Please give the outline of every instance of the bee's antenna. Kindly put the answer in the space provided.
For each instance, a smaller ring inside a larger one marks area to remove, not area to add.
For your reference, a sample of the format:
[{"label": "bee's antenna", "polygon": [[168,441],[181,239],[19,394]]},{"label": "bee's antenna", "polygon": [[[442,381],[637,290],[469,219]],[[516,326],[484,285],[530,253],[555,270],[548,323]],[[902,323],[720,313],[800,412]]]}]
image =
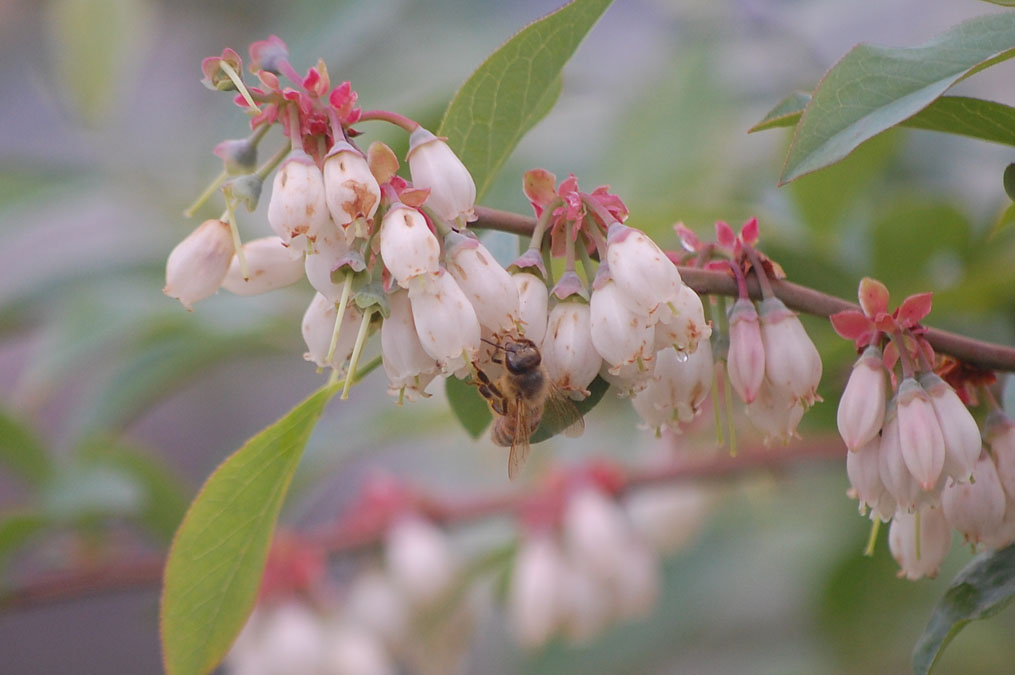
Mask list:
[{"label": "bee's antenna", "polygon": [[504,347],[500,344],[496,342],[489,340],[485,338],[481,338],[481,341],[498,349],[504,351]]}]

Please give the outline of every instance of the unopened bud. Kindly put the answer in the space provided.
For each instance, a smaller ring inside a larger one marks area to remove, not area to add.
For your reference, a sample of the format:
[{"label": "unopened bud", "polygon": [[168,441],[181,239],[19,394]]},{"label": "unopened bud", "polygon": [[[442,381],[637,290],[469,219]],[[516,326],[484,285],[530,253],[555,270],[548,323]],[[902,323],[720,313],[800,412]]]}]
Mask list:
[{"label": "unopened bud", "polygon": [[186,309],[191,310],[193,303],[208,297],[217,291],[226,275],[235,250],[229,225],[224,221],[212,219],[204,222],[174,248],[167,260],[165,294],[180,301]]},{"label": "unopened bud", "polygon": [[461,217],[468,221],[477,219],[474,213],[476,194],[475,182],[468,170],[443,139],[437,137],[422,127],[418,127],[410,136],[410,148],[407,157],[414,186],[431,190],[426,204],[443,219],[453,223]]}]

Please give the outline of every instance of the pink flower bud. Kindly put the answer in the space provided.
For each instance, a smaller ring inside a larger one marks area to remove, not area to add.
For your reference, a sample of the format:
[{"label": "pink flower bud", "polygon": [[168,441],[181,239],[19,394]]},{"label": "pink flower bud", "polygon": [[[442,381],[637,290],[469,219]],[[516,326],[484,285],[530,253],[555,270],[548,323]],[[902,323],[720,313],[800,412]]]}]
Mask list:
[{"label": "pink flower bud", "polygon": [[479,353],[481,330],[474,308],[451,275],[441,269],[435,274],[424,274],[413,278],[409,288],[409,296],[415,328],[424,351],[437,361],[444,373],[452,373],[465,366]]},{"label": "pink flower bud", "polygon": [[178,299],[189,312],[193,303],[208,297],[217,291],[226,275],[235,250],[229,225],[223,221],[212,219],[204,222],[175,247],[168,257],[166,267],[166,283],[163,292],[170,297]]},{"label": "pink flower bud", "polygon": [[512,280],[516,286],[519,298],[519,314],[523,335],[537,344],[541,343],[546,333],[548,317],[548,292],[545,282],[539,277],[533,274],[525,272],[512,274]]},{"label": "pink flower bud", "polygon": [[928,373],[921,376],[920,382],[929,395],[943,438],[945,449],[944,472],[958,482],[965,481],[969,476],[982,448],[982,442],[980,432],[972,415],[952,388],[936,374]]},{"label": "pink flower bud", "polygon": [[976,544],[992,535],[1001,525],[1005,512],[1005,494],[993,463],[988,454],[984,453],[974,465],[971,481],[962,483],[952,482],[944,488],[941,497],[944,514],[949,524],[964,535],[966,541]]},{"label": "pink flower bud", "polygon": [[889,521],[896,510],[895,499],[883,484],[880,472],[880,437],[876,435],[868,443],[854,451],[847,453],[846,462],[847,473],[852,489],[852,494],[860,503],[860,511],[863,515],[870,507],[872,519],[876,517],[885,522]]},{"label": "pink flower bud", "polygon": [[766,377],[762,382],[754,400],[746,405],[745,410],[747,416],[754,427],[763,433],[766,443],[774,439],[783,444],[787,443],[791,438],[798,437],[797,428],[804,413],[804,406],[794,395],[787,391],[774,387]]},{"label": "pink flower bud", "polygon": [[610,272],[620,291],[627,300],[629,307],[642,314],[648,315],[654,312],[662,305],[677,301],[680,289],[683,285],[679,272],[674,264],[651,238],[641,231],[615,222],[608,229],[607,260]]},{"label": "pink flower bud", "polygon": [[1005,492],[1010,499],[1015,500],[1015,425],[1002,413],[991,413],[988,417],[985,426],[984,435],[992,450],[999,479]]},{"label": "pink flower bud", "polygon": [[369,220],[374,216],[380,202],[380,189],[368,166],[366,158],[348,142],[340,141],[331,148],[325,160],[323,173],[327,206],[332,219],[337,226],[344,228],[359,217]]},{"label": "pink flower bud", "polygon": [[401,286],[408,287],[408,279],[421,274],[436,274],[440,268],[440,244],[437,238],[429,228],[422,214],[417,210],[397,203],[385,213],[379,234],[381,255],[385,266]]},{"label": "pink flower bud", "polygon": [[879,471],[882,483],[893,498],[900,510],[912,510],[926,499],[925,494],[911,473],[903,457],[900,440],[897,410],[893,401],[891,409],[886,412],[886,417],[882,432],[879,453]]},{"label": "pink flower bud", "polygon": [[849,450],[855,451],[866,445],[877,436],[883,424],[887,392],[887,382],[882,362],[882,353],[879,347],[871,345],[867,348],[855,364],[843,392],[837,412],[837,421],[839,432]]},{"label": "pink flower bud", "polygon": [[691,422],[699,413],[711,390],[715,365],[712,359],[711,344],[704,339],[693,353],[678,352],[673,348],[662,350],[656,354],[653,376],[645,388],[632,398],[632,405],[641,418],[644,424],[658,432],[664,427],[679,433],[679,425]]},{"label": "pink flower bud", "polygon": [[560,302],[550,312],[547,329],[541,348],[543,363],[552,381],[559,387],[571,393],[572,397],[583,397],[588,395],[587,389],[600,370],[602,359],[592,343],[589,304],[575,300]]},{"label": "pink flower bud", "polygon": [[331,223],[326,200],[323,175],[311,157],[302,151],[294,150],[277,171],[274,178],[272,193],[268,208],[268,221],[275,232],[287,246],[293,239],[302,235],[312,242],[319,236],[335,226]]},{"label": "pink flower bud", "polygon": [[655,325],[655,350],[660,350],[671,347],[690,353],[695,351],[700,341],[707,340],[711,333],[711,327],[705,322],[701,298],[689,287],[682,284],[676,298],[658,311],[659,321]]},{"label": "pink flower bud", "polygon": [[343,233],[336,231],[319,236],[312,251],[308,251],[305,258],[305,273],[311,285],[315,290],[337,304],[340,300],[344,285],[344,280],[341,276],[337,279],[333,278],[333,273],[349,253],[349,247]]},{"label": "pink flower bud", "polygon": [[735,302],[729,313],[729,347],[727,361],[727,369],[732,388],[744,402],[750,404],[757,396],[765,375],[765,360],[766,356],[757,312],[751,300],[741,298]]},{"label": "pink flower bud", "polygon": [[564,584],[569,572],[566,561],[556,541],[547,532],[524,538],[515,560],[508,600],[508,607],[515,634],[522,645],[527,648],[535,648],[547,643],[560,627],[566,598]]},{"label": "pink flower bud", "polygon": [[765,375],[776,388],[789,392],[807,408],[819,399],[816,391],[822,374],[822,365],[820,355],[796,315],[788,309],[780,299],[772,297],[762,301],[760,305],[760,329],[765,352]]},{"label": "pink flower bud", "polygon": [[390,314],[383,322],[381,328],[381,346],[384,369],[389,379],[388,393],[412,401],[425,394],[425,388],[439,371],[436,361],[426,353],[420,342],[412,315],[412,311],[408,295],[405,291],[396,291],[388,296]]},{"label": "pink flower bud", "polygon": [[302,322],[302,332],[308,351],[305,355],[306,360],[314,362],[318,367],[329,367],[340,369],[352,353],[362,316],[361,312],[350,303],[343,318],[338,341],[332,359],[328,362],[327,357],[332,340],[337,310],[336,304],[322,294],[317,293],[305,313]]},{"label": "pink flower bud", "polygon": [[893,519],[889,534],[889,545],[893,556],[901,568],[899,575],[915,580],[925,576],[932,578],[937,576],[939,569],[951,546],[952,534],[940,507],[928,506],[919,510],[920,535],[918,548],[916,532],[917,519],[915,514],[900,512]]},{"label": "pink flower bud", "polygon": [[249,279],[244,280],[238,258],[234,255],[222,285],[227,290],[238,295],[254,295],[271,291],[290,285],[302,278],[304,271],[303,261],[299,258],[294,259],[290,250],[282,244],[281,239],[275,235],[248,241],[242,247],[248,265]]},{"label": "pink flower bud", "polygon": [[646,374],[646,379],[650,374],[655,353],[654,344],[654,332],[646,317],[636,314],[625,305],[625,299],[613,280],[608,278],[592,293],[590,304],[590,318],[591,340],[596,350],[610,366],[610,373],[618,375],[623,367],[633,365]]},{"label": "pink flower bud", "polygon": [[515,330],[519,315],[519,300],[517,288],[508,273],[479,240],[452,231],[445,239],[446,250],[445,261],[448,270],[472,304],[481,326],[494,333],[505,333]]},{"label": "pink flower bud", "polygon": [[386,534],[385,545],[386,566],[393,582],[418,608],[430,605],[440,598],[450,587],[457,573],[457,560],[443,531],[418,516],[409,514],[399,518]]},{"label": "pink flower bud", "polygon": [[937,483],[943,469],[945,453],[944,440],[939,423],[929,396],[916,380],[911,377],[903,380],[898,392],[898,414],[900,446],[904,460],[911,474],[925,491],[932,490]]},{"label": "pink flower bud", "polygon": [[476,220],[474,212],[476,195],[476,188],[472,177],[468,170],[443,139],[437,137],[419,126],[410,136],[410,147],[407,157],[414,186],[431,190],[426,205],[433,209],[439,216],[452,224],[460,217],[468,221]]}]

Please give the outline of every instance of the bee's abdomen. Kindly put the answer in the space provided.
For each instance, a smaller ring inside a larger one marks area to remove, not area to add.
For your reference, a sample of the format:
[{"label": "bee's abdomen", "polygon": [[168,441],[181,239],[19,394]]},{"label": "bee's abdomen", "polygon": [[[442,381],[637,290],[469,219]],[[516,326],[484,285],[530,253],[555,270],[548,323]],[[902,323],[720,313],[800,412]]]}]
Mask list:
[{"label": "bee's abdomen", "polygon": [[514,420],[508,417],[498,417],[496,420],[491,432],[491,440],[496,444],[503,447],[509,447],[513,444],[516,434]]}]

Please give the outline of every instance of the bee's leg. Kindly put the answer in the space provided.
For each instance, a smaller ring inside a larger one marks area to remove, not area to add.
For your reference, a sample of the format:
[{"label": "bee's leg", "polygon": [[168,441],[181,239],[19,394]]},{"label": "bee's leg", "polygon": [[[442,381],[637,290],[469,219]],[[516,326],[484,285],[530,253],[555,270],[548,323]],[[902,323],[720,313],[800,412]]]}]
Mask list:
[{"label": "bee's leg", "polygon": [[507,409],[507,399],[499,389],[489,378],[486,373],[477,367],[474,374],[479,393],[488,401],[493,411],[500,415],[506,415]]}]

